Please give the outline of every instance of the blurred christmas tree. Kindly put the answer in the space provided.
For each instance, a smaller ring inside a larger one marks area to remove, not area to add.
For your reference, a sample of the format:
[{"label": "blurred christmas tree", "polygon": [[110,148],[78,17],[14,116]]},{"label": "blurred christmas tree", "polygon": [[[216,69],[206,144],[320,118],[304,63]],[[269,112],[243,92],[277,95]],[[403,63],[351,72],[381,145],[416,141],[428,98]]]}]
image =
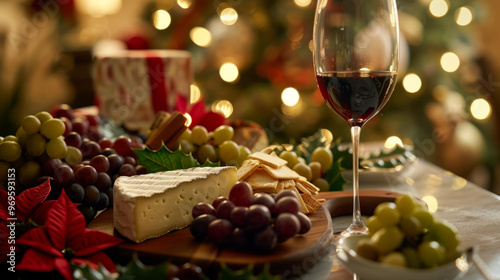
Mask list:
[{"label": "blurred christmas tree", "polygon": [[[157,29],[153,39],[152,47],[188,49],[194,54],[196,89],[214,109],[226,112],[231,118],[254,120],[263,126],[269,134],[271,142],[291,142],[322,128],[330,129],[334,136],[350,141],[345,122],[331,112],[324,103],[317,89],[312,66],[311,43],[315,2],[310,0],[289,0],[267,1],[262,0],[202,1],[189,0],[167,1],[157,0],[147,7],[143,17]],[[398,86],[387,106],[364,129],[362,141],[381,141],[396,135],[403,143],[413,145],[417,154],[461,175],[467,175],[478,165],[487,166],[490,170],[496,162],[496,146],[493,140],[493,128],[488,89],[492,87],[476,50],[473,22],[481,19],[483,13],[481,1],[465,0],[399,0],[401,36],[401,61]],[[380,49],[384,43],[381,38]]]}]

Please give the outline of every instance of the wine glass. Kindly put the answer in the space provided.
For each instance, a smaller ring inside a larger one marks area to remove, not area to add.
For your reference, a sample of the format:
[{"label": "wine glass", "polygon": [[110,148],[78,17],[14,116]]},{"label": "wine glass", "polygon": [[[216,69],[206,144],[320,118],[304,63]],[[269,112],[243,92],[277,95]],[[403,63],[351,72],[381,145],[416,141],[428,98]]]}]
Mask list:
[{"label": "wine glass", "polygon": [[367,234],[368,230],[361,219],[359,199],[359,140],[361,129],[365,123],[373,117],[382,109],[389,99],[394,89],[399,63],[399,30],[396,0],[318,0],[314,19],[313,40],[313,60],[318,86],[324,99],[330,108],[347,122],[351,130],[353,161],[353,220],[351,224],[341,235],[341,239],[351,235],[362,234]]}]

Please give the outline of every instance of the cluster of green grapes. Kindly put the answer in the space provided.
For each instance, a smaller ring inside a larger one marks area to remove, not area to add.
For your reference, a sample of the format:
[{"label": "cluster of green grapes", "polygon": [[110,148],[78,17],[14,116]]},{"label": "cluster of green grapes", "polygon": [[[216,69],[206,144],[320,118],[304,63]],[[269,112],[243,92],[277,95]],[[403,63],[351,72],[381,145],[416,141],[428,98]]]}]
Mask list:
[{"label": "cluster of green grapes", "polygon": [[311,155],[311,159],[308,164],[303,157],[299,157],[294,151],[282,151],[279,155],[279,157],[287,161],[287,166],[295,171],[300,175],[304,177],[316,186],[322,191],[329,191],[329,184],[327,180],[323,178],[323,174],[330,169],[333,163],[333,155],[330,149],[323,147],[317,147]]},{"label": "cluster of green grapes", "polygon": [[[51,114],[47,112],[40,112],[35,115],[28,115],[23,120],[15,135],[10,135],[0,139],[0,177],[7,174],[6,169],[13,168],[19,171],[16,177],[23,188],[27,188],[35,185],[40,177],[42,169],[38,159],[46,160],[50,158],[63,159],[67,156],[68,149],[63,136],[66,129],[64,122],[59,119],[53,118]],[[6,180],[2,177],[0,181]]]},{"label": "cluster of green grapes", "polygon": [[373,216],[371,216],[367,222],[370,238],[359,242],[356,249],[357,254],[368,259],[395,266],[415,268],[430,268],[438,266],[453,260],[457,257],[457,249],[459,242],[456,228],[445,221],[436,219],[422,204],[406,194],[398,195],[395,202],[385,202],[378,205]]},{"label": "cluster of green grapes", "polygon": [[215,162],[221,161],[222,165],[230,165],[239,167],[251,152],[247,147],[238,144],[232,140],[234,135],[234,130],[231,126],[225,125],[218,126],[213,132],[208,132],[204,126],[198,125],[192,128],[192,130],[188,129],[184,132],[178,140],[180,149],[187,154],[191,153],[196,158],[199,163],[203,164],[208,161]]}]

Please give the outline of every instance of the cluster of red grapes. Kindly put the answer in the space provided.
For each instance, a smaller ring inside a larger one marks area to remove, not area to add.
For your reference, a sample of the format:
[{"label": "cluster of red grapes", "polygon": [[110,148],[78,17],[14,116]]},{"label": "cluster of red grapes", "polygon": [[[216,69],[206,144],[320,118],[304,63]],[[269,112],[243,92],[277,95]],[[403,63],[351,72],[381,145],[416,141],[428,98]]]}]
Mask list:
[{"label": "cluster of red grapes", "polygon": [[76,203],[81,203],[78,207],[89,223],[94,218],[97,211],[105,209],[112,204],[112,186],[118,176],[129,176],[148,173],[146,168],[138,164],[136,155],[132,152],[132,148],[143,149],[144,145],[142,139],[136,136],[121,136],[113,140],[103,137],[98,127],[101,122],[99,116],[92,115],[82,116],[75,116],[73,111],[68,105],[61,105],[52,110],[51,114],[56,118],[62,119],[65,124],[66,130],[63,135],[68,151],[64,159],[50,158],[42,162],[42,176],[40,181],[51,178],[53,191],[52,196],[57,197],[63,188],[71,200]]},{"label": "cluster of red grapes", "polygon": [[295,192],[287,190],[281,192],[274,196],[266,193],[258,193],[254,195],[251,186],[246,182],[238,182],[232,187],[228,198],[220,197],[211,204],[205,203],[199,203],[193,207],[192,214],[194,220],[190,227],[191,234],[198,240],[207,239],[216,244],[230,246],[240,250],[256,249],[259,253],[270,253],[278,243],[284,242],[297,234],[303,234],[309,231],[311,227],[311,221],[306,215],[299,211],[300,207],[298,196]]},{"label": "cluster of red grapes", "polygon": [[180,267],[172,263],[168,263],[167,269],[166,280],[201,280],[206,279],[204,274],[202,268],[192,263],[186,262]]}]

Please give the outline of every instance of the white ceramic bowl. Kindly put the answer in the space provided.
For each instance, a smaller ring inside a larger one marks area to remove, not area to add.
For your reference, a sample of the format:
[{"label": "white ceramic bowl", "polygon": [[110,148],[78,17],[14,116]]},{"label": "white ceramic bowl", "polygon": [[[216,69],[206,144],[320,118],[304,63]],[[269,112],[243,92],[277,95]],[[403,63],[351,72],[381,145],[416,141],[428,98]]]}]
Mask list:
[{"label": "white ceramic bowl", "polygon": [[337,261],[352,273],[360,277],[361,280],[379,280],[393,279],[416,280],[445,280],[458,279],[468,270],[471,265],[471,260],[467,258],[465,253],[458,256],[456,260],[432,269],[421,269],[405,268],[387,265],[364,258],[356,254],[355,249],[358,242],[362,239],[369,238],[369,236],[352,236],[347,238],[343,241],[342,248],[337,253]]}]

